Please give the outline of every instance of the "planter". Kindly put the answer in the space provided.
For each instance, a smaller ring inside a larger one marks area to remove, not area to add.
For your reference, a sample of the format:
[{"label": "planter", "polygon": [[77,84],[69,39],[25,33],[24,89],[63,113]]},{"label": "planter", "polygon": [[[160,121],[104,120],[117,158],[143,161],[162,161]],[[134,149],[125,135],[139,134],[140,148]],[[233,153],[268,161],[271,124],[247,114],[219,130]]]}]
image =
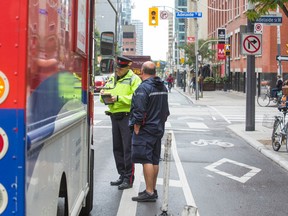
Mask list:
[{"label": "planter", "polygon": [[222,90],[224,88],[224,84],[222,83],[216,83],[215,88],[217,90]]},{"label": "planter", "polygon": [[215,91],[215,83],[204,83],[203,86],[203,91]]},{"label": "planter", "polygon": [[224,83],[224,91],[227,91],[228,87],[228,83]]}]

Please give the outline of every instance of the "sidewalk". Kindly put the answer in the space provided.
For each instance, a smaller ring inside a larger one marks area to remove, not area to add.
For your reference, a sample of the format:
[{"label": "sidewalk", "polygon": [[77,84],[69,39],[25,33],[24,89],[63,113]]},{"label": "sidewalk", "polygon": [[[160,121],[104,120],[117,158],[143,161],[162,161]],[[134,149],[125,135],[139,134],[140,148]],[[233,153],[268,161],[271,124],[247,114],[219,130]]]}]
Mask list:
[{"label": "sidewalk", "polygon": [[[288,152],[286,152],[286,145],[282,146],[278,152],[273,150],[271,143],[271,137],[272,129],[263,126],[262,123],[255,123],[255,131],[245,131],[245,122],[242,124],[233,124],[228,126],[229,129],[242,138],[253,147],[264,155],[272,160],[288,171]],[[223,104],[226,102],[230,102],[233,98],[233,105],[236,101],[239,105],[246,106],[246,94],[240,92],[230,91],[225,92],[223,91],[203,91],[203,97],[198,100],[195,99],[195,94],[189,93],[189,89],[185,92],[181,89],[177,87],[172,88],[177,91],[186,97],[190,100],[195,104],[207,105],[211,106],[215,105],[219,105],[219,102]],[[256,103],[255,106],[259,106]]]}]

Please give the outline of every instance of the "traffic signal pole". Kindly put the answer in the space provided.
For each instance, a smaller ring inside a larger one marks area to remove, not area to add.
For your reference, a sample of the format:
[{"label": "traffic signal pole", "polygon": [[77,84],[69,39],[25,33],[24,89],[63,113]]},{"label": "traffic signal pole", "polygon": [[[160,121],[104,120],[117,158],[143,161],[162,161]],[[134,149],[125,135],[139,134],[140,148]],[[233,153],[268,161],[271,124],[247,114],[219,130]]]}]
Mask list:
[{"label": "traffic signal pole", "polygon": [[[255,65],[255,55],[247,55],[247,71],[246,75],[247,79],[247,83],[246,102],[246,131],[255,131],[255,104],[256,86]],[[247,21],[247,33],[254,33],[254,24],[248,18]],[[248,2],[248,11],[250,8],[250,10],[254,8],[254,4]]]},{"label": "traffic signal pole", "polygon": [[[198,48],[199,44],[198,43],[198,22],[197,18],[194,19],[195,27],[195,77],[196,75],[195,79],[196,85],[195,100],[199,100],[199,84],[198,79],[199,75],[198,62],[198,54],[199,56]],[[197,2],[196,0],[194,1],[194,5],[195,11],[198,11]],[[202,90],[203,92],[203,89]]]}]

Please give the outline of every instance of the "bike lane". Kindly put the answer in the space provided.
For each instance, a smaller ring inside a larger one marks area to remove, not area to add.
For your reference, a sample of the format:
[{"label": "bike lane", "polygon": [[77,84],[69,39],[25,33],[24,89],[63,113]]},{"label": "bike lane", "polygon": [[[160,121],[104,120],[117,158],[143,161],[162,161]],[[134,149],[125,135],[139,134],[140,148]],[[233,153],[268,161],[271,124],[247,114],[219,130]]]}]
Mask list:
[{"label": "bike lane", "polygon": [[[284,182],[288,180],[287,172],[275,164],[249,145],[240,137],[230,131],[227,127],[229,123],[219,115],[215,114],[215,110],[210,107],[198,105],[192,108],[196,118],[200,119],[199,114],[202,119],[201,123],[207,125],[207,130],[188,133],[184,131],[179,131],[175,132],[175,137],[177,144],[178,153],[184,169],[197,206],[201,215],[274,215],[275,211],[279,215],[287,215],[288,211],[285,207],[284,202],[275,202],[275,200],[283,200],[288,192],[287,187],[283,188]],[[205,113],[201,117],[200,113]]]}]

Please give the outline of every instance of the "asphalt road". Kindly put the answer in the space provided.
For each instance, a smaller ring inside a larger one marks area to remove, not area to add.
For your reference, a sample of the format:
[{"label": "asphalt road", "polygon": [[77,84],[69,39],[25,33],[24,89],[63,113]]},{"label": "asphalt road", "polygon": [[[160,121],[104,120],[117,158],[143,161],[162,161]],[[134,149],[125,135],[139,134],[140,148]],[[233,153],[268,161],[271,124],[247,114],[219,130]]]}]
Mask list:
[{"label": "asphalt road", "polygon": [[[228,107],[221,104],[217,104],[208,106],[204,104],[196,105],[173,89],[169,96],[169,103],[171,115],[166,123],[166,134],[170,133],[172,137],[168,206],[168,213],[174,215],[181,215],[185,205],[197,206],[199,215],[211,216],[274,215],[280,216],[288,215],[288,209],[286,205],[288,173],[249,145],[241,138],[231,132],[226,126],[245,120],[245,104],[236,97],[231,98],[231,103]],[[94,208],[90,215],[97,216],[135,216],[160,215],[163,198],[163,173],[164,161],[161,162],[158,183],[159,198],[156,203],[137,203],[130,200],[134,196],[145,188],[141,166],[137,165],[134,187],[123,192],[114,187],[110,186],[109,182],[118,178],[112,152],[112,145],[111,126],[109,117],[104,115],[105,106],[99,103],[98,96],[95,96],[94,139],[95,158],[94,189]],[[164,146],[167,136],[166,135],[161,142]],[[256,116],[256,121],[260,121],[260,117]]]}]

